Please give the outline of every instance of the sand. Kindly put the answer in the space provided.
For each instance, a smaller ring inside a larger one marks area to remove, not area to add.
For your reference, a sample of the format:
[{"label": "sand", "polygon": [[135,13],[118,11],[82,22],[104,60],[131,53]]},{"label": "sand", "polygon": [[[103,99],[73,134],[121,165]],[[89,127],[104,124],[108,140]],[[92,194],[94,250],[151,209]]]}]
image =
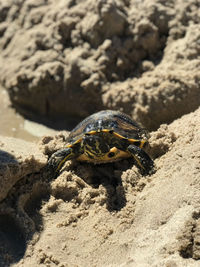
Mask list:
[{"label": "sand", "polygon": [[0,82],[9,95],[12,104],[18,112],[29,118],[35,118],[63,120],[63,128],[69,129],[67,122],[75,123],[85,116],[102,109],[111,109],[124,111],[146,127],[150,132],[150,147],[148,151],[155,163],[156,171],[153,175],[142,176],[131,159],[124,160],[110,164],[95,165],[68,161],[56,178],[46,166],[49,155],[63,146],[70,131],[59,132],[55,135],[49,132],[36,143],[11,137],[0,136],[0,266],[30,267],[35,266],[61,267],[72,266],[116,266],[157,267],[200,266],[200,89],[200,25],[199,4],[196,0],[184,1],[119,1],[63,1],[27,0],[25,1],[0,1],[0,63]]},{"label": "sand", "polygon": [[[1,261],[5,263],[11,261],[17,261],[14,266],[134,266],[198,266],[200,257],[199,237],[200,209],[199,201],[200,195],[200,173],[199,169],[200,149],[200,108],[194,112],[184,116],[169,125],[163,125],[156,131],[151,133],[150,143],[152,156],[155,157],[156,173],[150,176],[143,177],[138,171],[131,160],[125,160],[111,164],[101,165],[82,164],[75,162],[67,162],[61,174],[54,180],[45,168],[46,158],[44,154],[48,155],[58,147],[62,147],[67,133],[61,133],[54,137],[44,137],[37,146],[40,152],[33,151],[34,163],[32,158],[30,163],[27,159],[22,147],[29,148],[28,155],[33,144],[12,138],[8,140],[1,138],[2,148],[7,152],[13,141],[16,146],[14,151],[10,149],[18,162],[17,152],[22,155],[19,162],[10,165],[6,162],[0,164],[8,166],[1,178],[11,177],[13,165],[17,165],[19,174],[15,178],[14,182],[2,184],[3,191],[0,195],[2,200],[0,224],[2,228],[1,232],[4,242],[1,246]],[[24,174],[23,165],[27,166],[28,172]],[[5,189],[8,194],[5,198]],[[36,168],[31,169],[30,164]],[[10,229],[5,227],[10,225]],[[15,227],[11,227],[14,223]]]}]

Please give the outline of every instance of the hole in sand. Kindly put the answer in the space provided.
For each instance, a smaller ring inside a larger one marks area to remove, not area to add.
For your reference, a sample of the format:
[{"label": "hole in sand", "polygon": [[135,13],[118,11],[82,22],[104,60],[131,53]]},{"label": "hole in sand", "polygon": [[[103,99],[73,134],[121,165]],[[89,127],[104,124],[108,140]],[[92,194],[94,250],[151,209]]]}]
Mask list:
[{"label": "hole in sand", "polygon": [[10,266],[10,264],[18,261],[22,258],[25,252],[26,246],[25,238],[24,238],[22,230],[20,228],[14,218],[7,214],[1,214],[0,217],[0,266]]},{"label": "hole in sand", "polygon": [[62,199],[64,201],[68,202],[75,198],[77,198],[78,194],[78,189],[74,188],[70,187],[72,188],[68,188],[62,187],[64,188],[59,187],[61,188],[56,188],[53,192],[54,197],[57,199]]}]

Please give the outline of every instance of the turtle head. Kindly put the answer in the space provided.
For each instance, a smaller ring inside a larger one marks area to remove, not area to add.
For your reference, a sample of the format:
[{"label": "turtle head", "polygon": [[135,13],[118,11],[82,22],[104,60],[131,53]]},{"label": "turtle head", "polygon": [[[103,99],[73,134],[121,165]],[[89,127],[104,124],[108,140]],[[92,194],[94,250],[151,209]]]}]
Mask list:
[{"label": "turtle head", "polygon": [[107,153],[108,151],[109,153],[110,148],[108,144],[105,140],[103,136],[104,135],[99,134],[99,136],[96,132],[96,134],[86,134],[83,139],[82,142],[82,144],[84,152],[89,158],[94,159],[100,157],[101,157]]}]

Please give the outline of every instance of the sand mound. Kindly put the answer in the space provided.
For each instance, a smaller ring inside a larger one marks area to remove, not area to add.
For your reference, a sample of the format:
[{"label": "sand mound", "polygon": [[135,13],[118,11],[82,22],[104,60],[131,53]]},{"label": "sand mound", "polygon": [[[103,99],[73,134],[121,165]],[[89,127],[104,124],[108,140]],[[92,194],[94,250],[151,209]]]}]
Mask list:
[{"label": "sand mound", "polygon": [[[26,176],[17,182],[7,197],[1,204],[1,215],[0,220],[1,230],[6,246],[0,250],[1,260],[5,262],[21,260],[15,266],[73,266],[197,266],[200,258],[199,236],[200,210],[199,202],[200,194],[200,174],[199,169],[200,147],[200,108],[193,113],[186,115],[169,125],[162,125],[156,132],[152,132],[150,142],[157,169],[156,173],[150,176],[142,177],[130,159],[111,164],[95,166],[86,164],[68,162],[59,176],[53,180],[46,170]],[[65,136],[61,133],[54,138],[50,137],[43,138],[39,145],[40,149],[47,154],[51,153],[55,148],[63,145]],[[14,228],[5,230],[5,225],[13,223]],[[18,242],[17,250],[12,248],[13,241]],[[41,161],[36,158],[36,162]]]},{"label": "sand mound", "polygon": [[9,191],[15,183],[23,177],[31,173],[39,171],[42,167],[46,164],[47,160],[45,157],[35,145],[35,144],[31,143],[18,139],[0,136],[0,141],[0,197],[0,201],[4,199]]},{"label": "sand mound", "polygon": [[38,113],[46,117],[56,118],[83,117],[103,108],[108,109],[119,109],[131,115],[150,129],[157,129],[161,123],[168,123],[184,114],[195,110],[200,104],[200,95],[199,90],[200,82],[198,72],[200,64],[199,56],[200,22],[199,8],[196,0],[167,2],[160,0],[156,1],[111,1],[60,1],[32,1],[12,1],[2,2],[0,9],[2,20],[0,24],[0,47],[2,51],[0,57],[1,62],[0,81],[7,88],[13,105],[21,112],[29,115]]}]

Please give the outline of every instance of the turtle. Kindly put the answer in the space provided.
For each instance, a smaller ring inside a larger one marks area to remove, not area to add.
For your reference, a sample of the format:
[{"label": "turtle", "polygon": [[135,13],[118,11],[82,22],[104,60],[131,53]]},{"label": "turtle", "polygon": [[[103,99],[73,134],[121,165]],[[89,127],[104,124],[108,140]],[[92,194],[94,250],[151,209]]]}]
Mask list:
[{"label": "turtle", "polygon": [[109,110],[103,110],[87,117],[73,129],[66,140],[66,146],[52,154],[48,161],[48,165],[56,172],[60,171],[66,161],[74,159],[81,162],[87,162],[97,164],[113,162],[119,160],[132,157],[134,160],[135,164],[143,174],[151,174],[154,168],[154,162],[144,150],[145,147],[148,143],[148,132],[129,116],[119,111]]}]

